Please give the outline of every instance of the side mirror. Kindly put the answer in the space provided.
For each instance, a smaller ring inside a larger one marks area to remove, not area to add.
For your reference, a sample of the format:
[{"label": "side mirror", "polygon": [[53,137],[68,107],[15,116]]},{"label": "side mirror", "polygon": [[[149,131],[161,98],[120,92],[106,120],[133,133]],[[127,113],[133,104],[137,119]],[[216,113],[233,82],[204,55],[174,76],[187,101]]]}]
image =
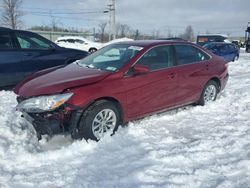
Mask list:
[{"label": "side mirror", "polygon": [[136,64],[133,68],[134,75],[139,75],[148,73],[150,71],[149,67],[144,65]]}]

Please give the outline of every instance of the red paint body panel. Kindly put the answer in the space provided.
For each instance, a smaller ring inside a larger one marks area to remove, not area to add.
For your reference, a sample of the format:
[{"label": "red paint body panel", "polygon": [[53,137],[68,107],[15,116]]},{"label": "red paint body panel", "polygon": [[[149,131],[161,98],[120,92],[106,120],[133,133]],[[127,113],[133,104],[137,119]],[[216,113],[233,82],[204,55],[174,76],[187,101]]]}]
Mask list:
[{"label": "red paint body panel", "polygon": [[219,78],[223,90],[227,81],[227,68],[224,61],[211,53],[207,52],[212,58],[206,61],[187,65],[181,65],[150,72],[145,74],[128,76],[126,74],[131,67],[146,51],[152,47],[162,45],[171,45],[176,43],[180,44],[189,44],[194,46],[200,48],[190,43],[171,41],[146,41],[140,42],[136,41],[134,42],[123,42],[127,44],[144,46],[144,49],[142,50],[123,67],[119,71],[114,73],[81,67],[75,64],[70,65],[49,71],[39,72],[21,83],[16,87],[15,92],[18,96],[29,97],[66,92],[73,92],[74,94],[67,103],[83,108],[98,99],[107,97],[115,99],[120,103],[123,112],[124,122],[130,121],[146,115],[155,112],[181,105],[195,102],[198,100],[205,85],[211,78]]},{"label": "red paint body panel", "polygon": [[59,93],[63,92],[66,89],[74,87],[78,87],[84,85],[93,83],[101,80],[111,73],[106,72],[95,69],[91,69],[82,67],[76,64],[70,64],[70,65],[57,69],[53,69],[50,71],[44,71],[46,74],[40,73],[35,74],[31,77],[24,81],[15,88],[15,92],[24,97],[29,97],[41,95],[45,95]]}]

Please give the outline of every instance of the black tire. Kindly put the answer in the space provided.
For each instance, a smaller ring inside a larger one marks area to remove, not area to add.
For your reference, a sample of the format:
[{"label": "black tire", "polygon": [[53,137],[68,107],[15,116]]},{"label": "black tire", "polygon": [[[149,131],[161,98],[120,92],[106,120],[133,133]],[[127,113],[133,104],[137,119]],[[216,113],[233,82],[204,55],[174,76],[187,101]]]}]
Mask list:
[{"label": "black tire", "polygon": [[113,111],[116,117],[116,123],[113,130],[112,129],[111,135],[113,135],[118,128],[121,119],[120,116],[119,109],[118,109],[116,104],[112,102],[105,100],[100,100],[91,105],[84,111],[79,123],[78,127],[76,129],[78,130],[73,130],[71,135],[73,139],[80,139],[84,138],[86,140],[90,139],[93,140],[97,141],[101,138],[97,138],[94,134],[92,130],[92,127],[94,119],[98,113],[105,109],[108,109]]},{"label": "black tire", "polygon": [[93,53],[97,51],[97,49],[95,48],[90,48],[89,51],[89,53]]},{"label": "black tire", "polygon": [[219,91],[218,83],[213,80],[210,80],[206,85],[203,90],[200,98],[197,104],[203,106],[205,105],[207,101],[206,101],[205,97],[206,97],[205,95],[206,91],[211,85],[215,87],[215,93],[216,91],[214,98],[213,97],[212,101],[215,101],[217,97],[217,95]]}]

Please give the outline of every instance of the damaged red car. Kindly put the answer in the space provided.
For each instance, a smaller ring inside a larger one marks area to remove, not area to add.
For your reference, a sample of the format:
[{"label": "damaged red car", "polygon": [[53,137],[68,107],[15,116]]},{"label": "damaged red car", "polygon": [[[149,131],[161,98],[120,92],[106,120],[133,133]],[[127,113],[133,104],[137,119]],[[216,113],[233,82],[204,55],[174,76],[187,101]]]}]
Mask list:
[{"label": "damaged red car", "polygon": [[44,134],[52,135],[67,132],[71,134],[74,139],[79,138],[98,140],[102,138],[105,134],[111,134],[117,130],[118,126],[130,121],[170,109],[194,103],[202,105],[210,101],[214,101],[218,93],[225,88],[228,78],[227,65],[223,59],[194,44],[183,41],[158,41],[134,41],[117,43],[105,47],[85,58],[63,67],[52,68],[35,73],[19,84],[14,90],[17,95],[18,104],[17,109],[21,111],[25,119],[32,123],[39,137]]}]

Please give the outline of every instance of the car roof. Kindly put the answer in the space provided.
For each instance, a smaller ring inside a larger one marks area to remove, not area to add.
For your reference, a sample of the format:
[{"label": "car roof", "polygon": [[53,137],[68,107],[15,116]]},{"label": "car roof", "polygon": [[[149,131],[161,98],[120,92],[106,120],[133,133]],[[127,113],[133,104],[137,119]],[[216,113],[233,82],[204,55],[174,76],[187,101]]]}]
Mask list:
[{"label": "car roof", "polygon": [[228,35],[224,34],[201,34],[197,35],[197,37],[201,37],[210,36],[221,36],[227,38],[228,38]]},{"label": "car roof", "polygon": [[223,42],[211,42],[207,43],[207,45],[214,44],[231,44],[235,45],[233,43]]},{"label": "car roof", "polygon": [[4,27],[0,27],[0,31],[11,31],[12,29]]},{"label": "car roof", "polygon": [[62,37],[58,37],[57,40],[70,39],[76,39],[85,40],[89,40],[81,36],[64,36]]},{"label": "car roof", "polygon": [[146,46],[152,46],[164,44],[194,44],[189,42],[184,41],[172,40],[136,40],[134,41],[126,41],[115,43],[116,44],[127,44],[132,45],[145,47]]},{"label": "car roof", "polygon": [[4,27],[0,27],[0,31],[10,31],[8,32],[12,31],[23,32],[29,33],[33,33],[37,34],[37,33],[30,31],[25,30],[13,29]]}]

